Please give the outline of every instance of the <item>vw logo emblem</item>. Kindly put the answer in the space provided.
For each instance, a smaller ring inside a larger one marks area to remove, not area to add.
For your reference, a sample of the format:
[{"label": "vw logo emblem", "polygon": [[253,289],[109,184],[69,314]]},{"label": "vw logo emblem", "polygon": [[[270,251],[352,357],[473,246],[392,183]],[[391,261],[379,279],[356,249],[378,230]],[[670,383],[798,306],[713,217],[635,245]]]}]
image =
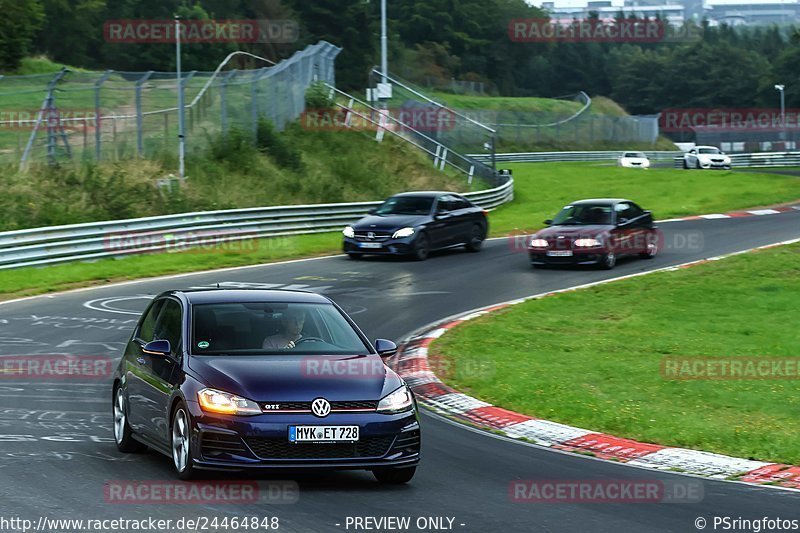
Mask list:
[{"label": "vw logo emblem", "polygon": [[318,417],[322,418],[328,416],[331,411],[331,405],[326,399],[322,398],[316,398],[312,403],[311,409],[313,414]]},{"label": "vw logo emblem", "polygon": [[373,239],[375,238],[375,233],[373,232],[368,232],[367,235],[368,238],[372,240]]}]

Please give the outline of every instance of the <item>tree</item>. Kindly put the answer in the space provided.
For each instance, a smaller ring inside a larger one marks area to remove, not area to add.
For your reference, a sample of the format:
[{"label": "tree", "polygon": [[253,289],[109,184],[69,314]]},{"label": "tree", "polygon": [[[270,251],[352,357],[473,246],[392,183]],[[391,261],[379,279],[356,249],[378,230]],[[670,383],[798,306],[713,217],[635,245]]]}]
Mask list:
[{"label": "tree", "polygon": [[36,32],[41,25],[44,17],[42,6],[39,0],[0,0],[0,45],[0,71],[13,71],[19,68],[22,59],[32,51],[32,41]]}]

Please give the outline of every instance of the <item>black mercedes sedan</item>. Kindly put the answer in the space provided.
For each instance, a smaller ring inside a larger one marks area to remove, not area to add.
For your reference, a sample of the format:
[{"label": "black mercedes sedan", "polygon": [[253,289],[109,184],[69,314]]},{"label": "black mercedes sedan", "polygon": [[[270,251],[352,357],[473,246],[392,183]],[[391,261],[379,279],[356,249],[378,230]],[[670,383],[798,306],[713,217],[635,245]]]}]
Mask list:
[{"label": "black mercedes sedan", "polygon": [[150,447],[170,457],[179,478],[190,479],[200,470],[235,470],[277,468],[369,469],[381,483],[407,483],[413,476],[420,457],[420,425],[415,396],[400,377],[383,363],[398,349],[392,341],[378,340],[373,345],[340,307],[324,296],[299,291],[219,290],[166,291],[153,300],[139,320],[113,378],[112,403],[114,437],[119,450],[128,454]]},{"label": "black mercedes sedan", "polygon": [[445,192],[409,192],[393,196],[356,223],[343,229],[343,250],[350,258],[357,259],[366,254],[387,254],[408,256],[421,261],[426,259],[431,251],[458,246],[465,246],[468,251],[479,252],[488,232],[487,212],[459,194]]}]

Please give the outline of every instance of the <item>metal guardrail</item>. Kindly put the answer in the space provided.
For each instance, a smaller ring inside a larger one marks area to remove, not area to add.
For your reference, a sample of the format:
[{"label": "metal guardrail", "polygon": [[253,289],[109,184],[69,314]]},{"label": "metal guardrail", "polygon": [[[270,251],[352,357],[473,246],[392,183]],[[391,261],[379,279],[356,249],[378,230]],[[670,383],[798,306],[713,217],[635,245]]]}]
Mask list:
[{"label": "metal guardrail", "polygon": [[[318,233],[337,230],[365,215],[370,208],[380,205],[380,201],[351,203],[284,206],[190,213],[143,218],[28,229],[0,233],[0,270],[14,268],[165,251],[180,251],[192,247],[257,238]],[[492,189],[463,194],[484,209],[492,209],[514,199],[514,179],[507,175],[505,183]]]},{"label": "metal guardrail", "polygon": [[[570,152],[538,152],[516,153],[499,153],[495,155],[497,163],[571,162],[616,161],[624,151],[572,151]],[[728,154],[731,159],[731,166],[735,168],[759,168],[800,166],[800,152],[765,152],[763,153],[748,153]],[[643,151],[649,159],[656,162],[672,162],[676,168],[682,168],[684,151]],[[485,161],[492,156],[485,154],[471,154],[466,156],[479,161]]]},{"label": "metal guardrail", "polygon": [[[579,151],[555,152],[498,153],[495,157],[498,163],[564,162],[616,161],[625,151],[618,150],[616,151]],[[682,157],[683,152],[677,151],[644,151],[648,158],[654,161],[672,161],[677,157]],[[492,157],[486,154],[471,154],[467,156],[477,160],[484,161]]]},{"label": "metal guardrail", "polygon": [[[800,166],[800,152],[764,152],[762,153],[754,153],[728,154],[731,159],[731,168],[775,168]],[[675,168],[683,168],[683,153],[674,159],[674,164]]]}]

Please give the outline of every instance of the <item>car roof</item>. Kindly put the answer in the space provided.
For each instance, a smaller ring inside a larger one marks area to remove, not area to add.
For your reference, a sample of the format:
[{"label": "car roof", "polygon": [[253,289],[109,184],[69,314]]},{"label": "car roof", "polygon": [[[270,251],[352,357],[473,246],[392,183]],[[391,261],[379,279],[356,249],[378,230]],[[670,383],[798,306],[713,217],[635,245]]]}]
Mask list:
[{"label": "car roof", "polygon": [[397,194],[392,197],[436,197],[447,194],[452,194],[460,196],[460,193],[449,192],[445,191],[411,191]]},{"label": "car roof", "polygon": [[193,289],[189,290],[182,290],[168,291],[168,294],[183,294],[191,305],[211,303],[269,302],[294,303],[330,303],[329,299],[316,293],[292,290],[264,289]]},{"label": "car roof", "polygon": [[578,201],[572,202],[567,205],[584,205],[588,204],[597,205],[612,205],[623,202],[635,203],[630,200],[619,198],[599,198],[597,199],[586,199]]}]

